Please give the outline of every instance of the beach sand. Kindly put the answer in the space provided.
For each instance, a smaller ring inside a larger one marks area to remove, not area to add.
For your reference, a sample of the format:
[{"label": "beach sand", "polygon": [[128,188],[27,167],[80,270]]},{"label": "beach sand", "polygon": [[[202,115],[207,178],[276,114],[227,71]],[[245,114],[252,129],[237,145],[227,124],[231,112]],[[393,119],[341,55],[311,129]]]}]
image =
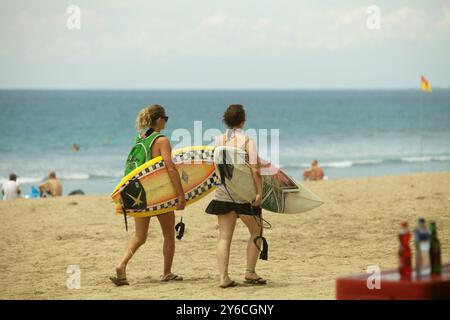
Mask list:
[{"label": "beach sand", "polygon": [[[335,299],[335,277],[366,272],[367,266],[378,265],[383,270],[397,268],[398,234],[400,221],[406,220],[412,228],[420,216],[437,221],[443,262],[448,262],[450,254],[450,172],[312,182],[306,184],[326,202],[319,208],[303,214],[286,215],[265,213],[264,217],[272,224],[272,229],[264,231],[269,244],[269,261],[258,260],[257,272],[268,280],[268,285],[256,287],[242,285],[245,268],[245,251],[248,235],[243,222],[238,222],[233,240],[229,271],[232,278],[242,284],[236,288],[219,289],[216,254],[217,230],[216,218],[203,212],[212,194],[190,206],[183,213],[186,230],[184,238],[176,241],[176,250],[173,271],[186,278],[181,282],[160,282],[159,277],[162,272],[162,235],[156,218],[151,220],[148,241],[139,250],[129,264],[127,273],[131,286],[115,287],[109,280],[128,240],[133,234],[133,219],[128,219],[132,232],[125,233],[123,218],[114,215],[112,202],[108,196],[75,196],[50,199],[20,199],[12,201],[0,201],[0,272],[0,299]],[[68,265],[79,265],[81,272],[81,289],[67,289]]]}]

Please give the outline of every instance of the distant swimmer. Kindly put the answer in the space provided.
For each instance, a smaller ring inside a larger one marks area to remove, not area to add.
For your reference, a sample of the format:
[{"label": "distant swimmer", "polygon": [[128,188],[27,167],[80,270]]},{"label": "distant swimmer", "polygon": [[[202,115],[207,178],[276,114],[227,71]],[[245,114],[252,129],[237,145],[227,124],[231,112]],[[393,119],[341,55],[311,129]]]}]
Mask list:
[{"label": "distant swimmer", "polygon": [[323,180],[324,178],[324,173],[322,168],[318,165],[318,161],[317,160],[313,160],[311,163],[311,167],[308,169],[304,171],[303,176],[304,180],[307,181]]},{"label": "distant swimmer", "polygon": [[11,200],[19,197],[21,193],[21,191],[18,183],[16,174],[12,173],[9,176],[9,181],[6,182],[2,185],[1,189],[3,197],[3,200]]},{"label": "distant swimmer", "polygon": [[76,151],[74,152],[79,151],[79,146],[75,143],[73,143],[72,147],[72,151]]},{"label": "distant swimmer", "polygon": [[43,197],[52,196],[52,197],[61,196],[62,194],[62,185],[58,179],[56,178],[56,174],[54,171],[50,172],[48,176],[48,180],[47,180],[39,186],[39,190],[42,198]]}]

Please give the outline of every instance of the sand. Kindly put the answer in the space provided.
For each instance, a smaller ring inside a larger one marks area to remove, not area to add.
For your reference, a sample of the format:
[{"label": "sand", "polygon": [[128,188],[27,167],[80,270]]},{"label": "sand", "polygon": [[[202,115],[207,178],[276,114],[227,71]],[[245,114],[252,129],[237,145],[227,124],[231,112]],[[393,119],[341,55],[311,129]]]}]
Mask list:
[{"label": "sand", "polygon": [[[304,214],[284,215],[264,212],[265,218],[273,225],[265,234],[269,244],[269,261],[258,261],[257,271],[269,281],[267,286],[241,286],[224,289],[218,288],[218,274],[215,250],[217,238],[216,217],[203,213],[211,195],[188,207],[183,213],[186,229],[184,239],[176,241],[176,251],[173,270],[186,278],[181,282],[160,282],[159,277],[162,272],[162,235],[156,218],[151,220],[148,242],[137,252],[128,267],[129,286],[116,288],[109,280],[128,239],[134,234],[125,232],[123,218],[113,215],[113,205],[108,196],[75,196],[50,199],[19,199],[11,201],[0,201],[0,272],[0,299],[335,299],[335,277],[365,272],[368,266],[377,265],[383,270],[397,268],[398,233],[400,221],[406,220],[413,226],[419,216],[436,220],[442,248],[442,260],[447,262],[450,257],[450,172],[313,182],[306,184],[327,203],[319,208]],[[238,222],[234,236],[229,270],[232,278],[242,283],[245,266],[245,250],[248,234],[243,222]],[[81,289],[67,289],[68,265],[79,265],[81,272]],[[131,231],[134,226],[131,220]]]}]

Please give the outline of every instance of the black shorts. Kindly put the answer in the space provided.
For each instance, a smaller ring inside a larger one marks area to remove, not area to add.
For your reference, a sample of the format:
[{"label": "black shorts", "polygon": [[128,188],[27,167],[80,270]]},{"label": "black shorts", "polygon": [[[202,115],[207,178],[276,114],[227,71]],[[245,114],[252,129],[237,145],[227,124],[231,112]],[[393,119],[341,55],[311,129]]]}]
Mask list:
[{"label": "black shorts", "polygon": [[216,200],[212,200],[207,207],[205,211],[206,213],[211,214],[217,215],[226,214],[233,211],[240,215],[254,215],[259,216],[262,212],[261,207],[255,207],[248,203],[236,203]]}]

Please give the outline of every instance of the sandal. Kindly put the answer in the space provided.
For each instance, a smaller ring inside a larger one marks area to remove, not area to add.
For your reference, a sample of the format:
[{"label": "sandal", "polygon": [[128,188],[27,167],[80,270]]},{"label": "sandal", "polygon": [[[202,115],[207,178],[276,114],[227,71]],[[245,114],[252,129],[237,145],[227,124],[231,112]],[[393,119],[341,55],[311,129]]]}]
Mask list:
[{"label": "sandal", "polygon": [[221,288],[225,288],[234,287],[238,286],[238,283],[234,281],[230,281],[228,284],[224,285],[220,285]]},{"label": "sandal", "polygon": [[126,278],[110,277],[109,279],[117,286],[129,285],[129,283]]},{"label": "sandal", "polygon": [[258,277],[257,279],[247,279],[246,277],[244,282],[245,284],[256,285],[265,285],[267,284],[267,280],[263,279],[262,277]]},{"label": "sandal", "polygon": [[129,283],[127,280],[125,270],[126,267],[120,268],[116,267],[116,276],[114,277],[110,277],[110,280],[117,286],[129,285]]},{"label": "sandal", "polygon": [[176,275],[178,274],[171,273],[165,276],[161,276],[161,281],[182,281],[183,279],[183,277]]}]

